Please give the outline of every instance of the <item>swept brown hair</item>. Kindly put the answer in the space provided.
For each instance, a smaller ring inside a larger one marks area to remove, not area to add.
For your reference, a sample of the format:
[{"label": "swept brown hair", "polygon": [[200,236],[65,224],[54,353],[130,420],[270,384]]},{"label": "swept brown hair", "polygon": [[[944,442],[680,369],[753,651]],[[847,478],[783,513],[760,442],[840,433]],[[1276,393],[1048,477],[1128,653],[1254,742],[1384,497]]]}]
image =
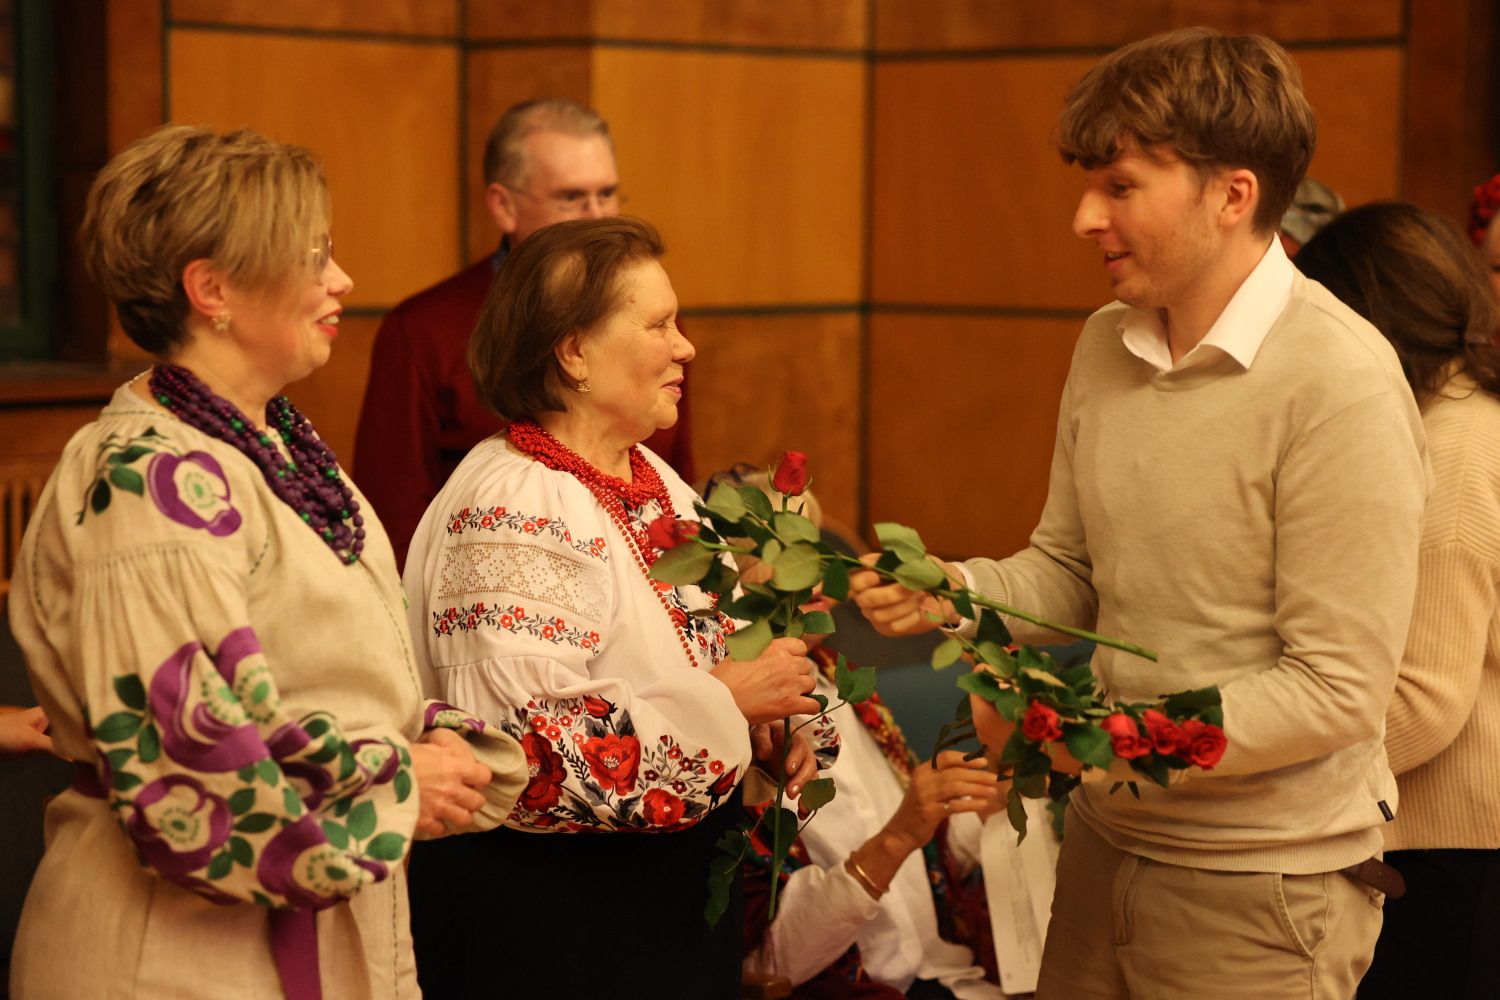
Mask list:
[{"label": "swept brown hair", "polygon": [[1486,391],[1500,398],[1500,352],[1491,341],[1497,325],[1497,307],[1489,280],[1463,233],[1451,222],[1406,202],[1387,201],[1368,204],[1345,212],[1322,229],[1294,258],[1295,265],[1372,323],[1392,343],[1419,404],[1425,405],[1442,387],[1455,360]]},{"label": "swept brown hair", "polygon": [[665,248],[657,229],[641,219],[622,217],[571,220],[543,227],[510,252],[498,271],[469,343],[468,361],[479,398],[506,422],[566,409],[562,390],[568,383],[555,352],[565,337],[575,331],[588,330],[618,307],[620,296],[619,275],[629,264],[661,257]]},{"label": "swept brown hair", "polygon": [[1300,72],[1285,50],[1264,35],[1230,36],[1200,26],[1169,32],[1129,44],[1105,57],[1080,79],[1067,95],[1058,128],[1058,148],[1065,162],[1092,170],[1115,161],[1132,141],[1149,155],[1153,147],[1164,146],[1201,172],[1222,168],[1247,168],[1255,174],[1261,191],[1252,224],[1257,233],[1274,233],[1310,163],[1316,144],[1316,118],[1302,90]]}]

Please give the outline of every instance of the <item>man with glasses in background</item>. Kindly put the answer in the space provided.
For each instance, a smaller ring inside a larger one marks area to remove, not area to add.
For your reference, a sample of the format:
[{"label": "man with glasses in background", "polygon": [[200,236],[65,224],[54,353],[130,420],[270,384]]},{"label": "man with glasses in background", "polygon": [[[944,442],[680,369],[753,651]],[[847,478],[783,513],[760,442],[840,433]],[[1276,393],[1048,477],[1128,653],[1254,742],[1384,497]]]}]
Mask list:
[{"label": "man with glasses in background", "polygon": [[[399,568],[403,566],[408,543],[429,503],[470,448],[500,428],[500,421],[479,402],[471,383],[466,356],[468,340],[495,274],[509,250],[545,226],[573,218],[616,216],[621,202],[612,140],[607,123],[594,111],[568,99],[548,98],[519,103],[506,111],[491,130],[484,149],[485,203],[502,236],[497,252],[398,304],[383,320],[375,340],[354,455],[354,475],[383,522],[395,548]],[[690,483],[693,478],[686,394],[680,403],[678,424],[651,437],[646,443]]]}]

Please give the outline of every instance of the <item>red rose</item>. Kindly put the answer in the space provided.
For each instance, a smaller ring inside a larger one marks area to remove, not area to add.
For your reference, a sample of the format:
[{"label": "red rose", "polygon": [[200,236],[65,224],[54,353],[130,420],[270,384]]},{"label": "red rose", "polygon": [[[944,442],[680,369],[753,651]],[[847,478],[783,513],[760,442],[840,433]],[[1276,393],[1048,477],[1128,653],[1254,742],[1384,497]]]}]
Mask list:
[{"label": "red rose", "polygon": [[620,794],[627,794],[634,789],[640,757],[639,742],[634,736],[609,735],[591,738],[582,743],[581,752],[593,776],[606,791],[614,791]]},{"label": "red rose", "polygon": [[586,696],[583,700],[584,707],[588,714],[595,718],[605,718],[615,710],[616,706],[602,697],[594,696]]},{"label": "red rose", "polygon": [[668,550],[676,547],[697,536],[701,528],[699,522],[664,515],[652,521],[647,530],[648,539],[655,548],[662,550]]},{"label": "red rose", "polygon": [[1032,701],[1029,705],[1022,722],[1023,735],[1029,740],[1040,743],[1059,739],[1063,736],[1058,713],[1054,709],[1038,701]]},{"label": "red rose", "polygon": [[1181,724],[1177,754],[1190,762],[1206,770],[1212,769],[1223,757],[1227,744],[1227,738],[1223,730],[1218,726],[1198,720],[1187,720]]},{"label": "red rose", "polygon": [[[717,779],[709,788],[710,802],[715,803],[721,798],[729,794],[734,789],[737,782],[737,774],[738,770],[737,765]],[[723,765],[717,761],[713,761],[717,764]]]},{"label": "red rose", "polygon": [[1177,752],[1181,736],[1178,726],[1158,710],[1148,709],[1143,714],[1143,719],[1150,741],[1156,752],[1164,754],[1173,754]]},{"label": "red rose", "polygon": [[544,812],[556,805],[559,800],[561,787],[566,777],[566,770],[563,759],[544,738],[533,733],[527,733],[522,736],[521,743],[527,759],[529,778],[528,785],[519,798],[519,803],[523,808],[535,812]]},{"label": "red rose", "polygon": [[649,823],[654,826],[673,826],[681,821],[685,810],[683,801],[677,796],[661,788],[654,788],[645,792],[641,803],[644,814]]},{"label": "red rose", "polygon": [[772,485],[775,490],[788,496],[798,496],[806,490],[809,480],[806,465],[807,455],[799,451],[785,451],[772,476]]},{"label": "red rose", "polygon": [[1144,756],[1152,750],[1151,743],[1141,735],[1139,724],[1131,717],[1122,713],[1115,713],[1101,720],[1099,725],[1111,738],[1114,753],[1118,758],[1129,760]]}]

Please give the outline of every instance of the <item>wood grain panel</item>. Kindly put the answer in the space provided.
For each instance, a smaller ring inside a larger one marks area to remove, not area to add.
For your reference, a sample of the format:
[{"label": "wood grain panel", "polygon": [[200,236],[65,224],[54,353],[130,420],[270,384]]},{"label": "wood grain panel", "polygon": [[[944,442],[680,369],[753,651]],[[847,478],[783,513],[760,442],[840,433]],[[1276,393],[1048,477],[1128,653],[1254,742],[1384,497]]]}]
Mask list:
[{"label": "wood grain panel", "polygon": [[[698,353],[687,374],[691,385],[694,453],[701,480],[742,460],[761,467],[773,463],[785,449],[807,452],[813,476],[813,489],[829,516],[848,525],[855,525],[860,471],[858,458],[859,316],[852,314],[799,314],[753,317],[688,316],[685,325]],[[664,264],[675,275],[676,255],[669,255]]]},{"label": "wood grain panel", "polygon": [[849,302],[859,299],[863,246],[864,66],[848,60],[603,49],[595,55],[594,103],[612,124],[628,211],[656,222],[676,254],[671,271],[684,305]]},{"label": "wood grain panel", "polygon": [[464,174],[467,179],[463,193],[467,224],[467,256],[471,261],[495,251],[499,234],[483,200],[483,151],[486,138],[497,120],[509,107],[521,101],[541,97],[566,97],[588,105],[592,101],[592,53],[582,45],[573,47],[501,49],[477,49],[467,54],[466,85],[467,105]]},{"label": "wood grain panel", "polygon": [[280,28],[352,31],[427,36],[454,36],[458,29],[457,0],[169,0],[170,17],[176,21]]},{"label": "wood grain panel", "polygon": [[389,305],[453,272],[458,266],[458,52],[453,47],[285,37],[178,29],[171,31],[170,102],[173,119],[224,128],[249,126],[280,140],[309,146],[324,164],[333,197],[339,260],[355,281],[347,305]]},{"label": "wood grain panel", "polygon": [[469,38],[489,40],[537,38],[591,38],[803,48],[860,49],[865,45],[867,0],[732,0],[651,0],[565,0],[543,3],[532,0],[471,0],[466,17]]},{"label": "wood grain panel", "polygon": [[1054,3],[1043,0],[875,0],[875,35],[877,51],[948,51],[989,48],[1114,47],[1159,32],[1185,26],[1208,25],[1230,33],[1264,33],[1285,41],[1398,37],[1403,32],[1401,0],[1184,0],[1133,0],[1129,3]]},{"label": "wood grain panel", "polygon": [[1293,54],[1303,74],[1305,91],[1317,114],[1319,132],[1318,147],[1308,174],[1336,189],[1351,207],[1374,199],[1395,197],[1399,192],[1402,124],[1403,52],[1397,47],[1358,49],[1302,50]]},{"label": "wood grain panel", "polygon": [[162,56],[163,34],[162,5],[156,0],[119,0],[104,6],[108,60],[106,101],[108,105],[107,131],[110,153],[117,152],[131,141],[149,132],[166,119],[162,101]]},{"label": "wood grain panel", "polygon": [[876,67],[872,239],[872,300],[877,301],[1068,308],[1090,308],[1108,300],[1108,285],[1095,252],[1071,233],[1071,220],[1082,186],[1082,171],[1062,164],[1053,144],[1053,131],[1064,93],[1095,61],[1091,58],[1027,58],[882,64]]},{"label": "wood grain panel", "polygon": [[288,387],[286,393],[306,415],[335,454],[347,466],[352,460],[355,434],[368,376],[373,341],[380,322],[379,316],[346,316],[340,322],[338,339],[329,361],[307,378]]},{"label": "wood grain panel", "polygon": [[1025,546],[1045,501],[1060,395],[1081,321],[877,314],[871,317],[869,493],[870,521],[892,520],[915,527],[933,550],[951,556],[1005,556]]}]

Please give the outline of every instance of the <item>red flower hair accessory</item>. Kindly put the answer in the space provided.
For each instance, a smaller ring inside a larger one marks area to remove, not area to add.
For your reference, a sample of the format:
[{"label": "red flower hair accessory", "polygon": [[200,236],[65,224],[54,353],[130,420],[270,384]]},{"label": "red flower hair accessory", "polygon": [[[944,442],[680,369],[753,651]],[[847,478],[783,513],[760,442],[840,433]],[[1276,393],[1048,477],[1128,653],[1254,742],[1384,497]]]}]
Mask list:
[{"label": "red flower hair accessory", "polygon": [[1475,246],[1482,246],[1490,224],[1500,207],[1500,174],[1496,174],[1487,181],[1475,187],[1469,222],[1469,235]]}]

